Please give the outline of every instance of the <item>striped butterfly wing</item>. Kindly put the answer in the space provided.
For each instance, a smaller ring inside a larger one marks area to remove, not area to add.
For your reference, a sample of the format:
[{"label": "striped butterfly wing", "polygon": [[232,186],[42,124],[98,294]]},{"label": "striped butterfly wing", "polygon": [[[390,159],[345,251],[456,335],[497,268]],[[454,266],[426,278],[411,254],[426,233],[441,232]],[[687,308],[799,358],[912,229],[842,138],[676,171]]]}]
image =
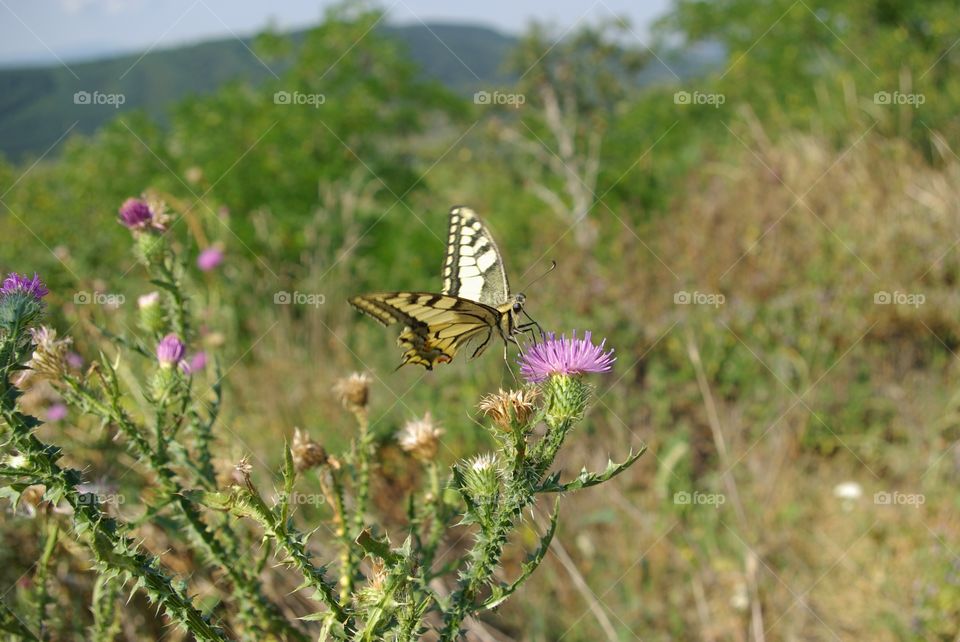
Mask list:
[{"label": "striped butterfly wing", "polygon": [[486,346],[492,334],[501,325],[502,313],[495,308],[472,300],[449,295],[417,292],[389,292],[352,297],[349,301],[354,307],[385,325],[402,324],[406,326],[398,338],[398,344],[404,349],[401,366],[410,363],[424,366],[431,371],[436,363],[449,363],[461,347],[478,337],[483,341],[474,351],[473,356],[478,356]]},{"label": "striped butterfly wing", "polygon": [[450,210],[447,250],[443,268],[443,293],[481,303],[488,306],[499,307],[510,299],[510,288],[500,253],[491,235],[479,217],[471,208],[455,207]]}]

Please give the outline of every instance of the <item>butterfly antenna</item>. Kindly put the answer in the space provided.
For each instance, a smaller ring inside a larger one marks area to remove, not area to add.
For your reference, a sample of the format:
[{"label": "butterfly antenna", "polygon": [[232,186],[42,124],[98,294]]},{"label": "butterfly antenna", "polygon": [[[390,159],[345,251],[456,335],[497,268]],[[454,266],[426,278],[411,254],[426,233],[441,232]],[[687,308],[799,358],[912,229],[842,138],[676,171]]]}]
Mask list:
[{"label": "butterfly antenna", "polygon": [[522,289],[524,291],[537,282],[552,272],[557,267],[557,263],[555,260],[551,260],[551,266],[544,272],[525,285]]}]

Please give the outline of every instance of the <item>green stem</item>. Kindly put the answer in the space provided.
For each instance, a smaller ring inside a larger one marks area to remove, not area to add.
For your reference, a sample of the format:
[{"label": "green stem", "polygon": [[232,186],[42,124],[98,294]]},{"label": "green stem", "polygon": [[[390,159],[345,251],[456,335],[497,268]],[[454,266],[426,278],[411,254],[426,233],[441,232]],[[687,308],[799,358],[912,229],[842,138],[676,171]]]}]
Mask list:
[{"label": "green stem", "polygon": [[101,575],[97,577],[94,587],[91,610],[93,614],[94,620],[90,633],[90,638],[99,642],[112,642],[120,632],[120,622],[116,605],[119,594],[118,583],[111,578]]},{"label": "green stem", "polygon": [[[236,555],[231,555],[206,525],[196,504],[187,497],[184,489],[176,480],[175,475],[165,461],[165,439],[162,434],[161,421],[157,422],[157,450],[152,450],[137,425],[133,422],[120,405],[119,397],[111,396],[112,401],[110,405],[105,404],[83,388],[76,386],[70,389],[98,413],[115,423],[133,446],[134,455],[147,463],[155,475],[165,498],[171,498],[189,527],[192,536],[210,560],[225,571],[236,589],[240,604],[239,615],[248,625],[256,629],[279,628],[296,639],[306,639],[303,633],[290,624],[274,604],[263,597],[259,580],[242,565],[236,563]],[[235,543],[234,533],[227,524],[221,524],[220,532],[227,536],[228,540]]]},{"label": "green stem", "polygon": [[264,529],[266,537],[274,540],[278,548],[286,557],[284,563],[296,569],[303,576],[305,585],[313,588],[320,599],[332,612],[336,620],[340,622],[348,636],[353,635],[356,631],[351,617],[339,602],[334,584],[326,580],[324,567],[318,567],[313,564],[306,549],[303,536],[294,530],[290,524],[280,519],[277,514],[268,507],[253,486],[249,482],[245,489],[249,509]]},{"label": "green stem", "polygon": [[430,492],[432,497],[424,512],[430,514],[430,524],[425,544],[421,553],[421,563],[426,585],[432,576],[432,568],[439,545],[446,531],[448,516],[439,479],[439,468],[436,462],[431,461],[428,465],[428,480]]},{"label": "green stem", "polygon": [[365,528],[365,518],[369,500],[370,474],[370,459],[372,447],[372,437],[369,431],[369,423],[366,410],[362,409],[356,412],[359,428],[359,432],[357,452],[357,493],[354,517],[354,524],[355,532],[358,533]]},{"label": "green stem", "polygon": [[120,523],[103,513],[96,502],[83,501],[75,488],[81,478],[80,471],[62,468],[55,463],[60,455],[60,450],[37,439],[31,432],[37,421],[16,412],[14,398],[10,393],[7,373],[3,372],[3,384],[6,388],[0,399],[0,411],[11,432],[10,444],[29,458],[30,466],[29,475],[45,485],[49,496],[62,498],[74,512],[73,530],[77,537],[85,542],[93,554],[98,572],[113,576],[122,574],[145,592],[173,620],[200,640],[224,640],[223,636],[193,605],[189,598],[173,586],[172,580],[160,570],[156,559],[142,552],[133,541],[122,534]]},{"label": "green stem", "polygon": [[156,265],[157,270],[162,278],[161,279],[165,285],[164,290],[167,294],[173,307],[173,317],[172,321],[173,329],[185,342],[189,339],[189,330],[190,330],[186,308],[186,300],[178,283],[172,267],[164,261]]},{"label": "green stem", "polygon": [[36,567],[35,586],[36,627],[42,640],[46,638],[46,613],[47,607],[51,600],[47,585],[47,580],[50,562],[54,553],[59,533],[59,527],[57,523],[51,520],[47,525],[47,530],[44,540],[44,547]]},{"label": "green stem", "polygon": [[452,597],[450,606],[445,615],[444,626],[439,638],[440,642],[451,642],[459,638],[462,621],[477,608],[475,604],[480,591],[488,582],[499,562],[516,514],[520,508],[503,507],[492,527],[481,532],[477,544],[472,552],[471,562],[457,590]]}]

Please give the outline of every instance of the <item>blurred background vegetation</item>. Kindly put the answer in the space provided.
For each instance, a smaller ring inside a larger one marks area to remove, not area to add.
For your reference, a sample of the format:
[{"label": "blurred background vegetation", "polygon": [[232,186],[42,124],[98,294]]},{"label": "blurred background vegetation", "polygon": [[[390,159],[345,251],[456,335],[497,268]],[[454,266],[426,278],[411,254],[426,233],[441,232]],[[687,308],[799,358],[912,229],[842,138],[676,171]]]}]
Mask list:
[{"label": "blurred background vegetation", "polygon": [[[444,457],[450,460],[484,447],[472,410],[480,395],[513,383],[496,351],[432,371],[394,370],[399,354],[393,336],[346,306],[346,296],[375,289],[438,289],[447,208],[458,203],[473,206],[493,229],[517,289],[557,260],[559,269],[526,292],[531,313],[549,330],[592,329],[618,350],[616,372],[600,382],[599,400],[563,462],[568,475],[645,441],[651,451],[600,497],[585,493],[565,504],[553,555],[523,591],[470,635],[489,640],[712,639],[855,639],[954,640],[960,633],[960,540],[958,504],[960,401],[956,386],[960,342],[960,158],[958,8],[955,2],[676,0],[647,49],[624,22],[580,24],[566,34],[537,24],[519,39],[477,27],[386,27],[379,11],[339,5],[316,28],[152,53],[126,86],[116,79],[137,57],[87,64],[83,86],[126,95],[125,107],[79,110],[70,97],[81,86],[55,68],[0,71],[0,268],[44,275],[54,324],[74,336],[79,354],[96,355],[107,333],[135,333],[135,297],[151,288],[129,251],[129,235],[114,219],[123,199],[150,190],[178,212],[171,234],[190,257],[211,246],[224,247],[226,259],[216,270],[190,274],[207,350],[223,367],[226,402],[217,449],[225,466],[250,453],[261,475],[274,468],[295,425],[336,446],[351,427],[330,390],[334,380],[356,369],[375,373],[374,428],[387,446],[402,421],[430,410],[447,429]],[[42,429],[52,442],[70,446],[69,463],[122,487],[144,483],[107,430],[69,416]],[[28,581],[37,544],[21,518],[3,515],[0,586]],[[396,504],[414,465],[385,447],[379,505],[387,517],[402,515]],[[58,571],[79,587],[57,597],[70,602],[92,586],[80,558]],[[122,293],[127,301],[116,308],[76,303],[78,292]],[[273,304],[278,291],[323,294],[320,307]],[[128,626],[135,631],[157,626],[150,608],[134,603]],[[677,492],[724,494],[720,507],[679,503]],[[322,106],[276,103],[275,92],[324,95]],[[476,91],[524,96],[521,106],[477,103]],[[923,505],[885,505],[877,492],[922,496]],[[681,304],[683,292],[723,296],[720,305]],[[31,402],[42,412],[57,400],[39,393]],[[298,515],[307,526],[325,516],[317,508]],[[190,589],[216,597],[215,583]],[[65,143],[44,153],[69,128]]]}]

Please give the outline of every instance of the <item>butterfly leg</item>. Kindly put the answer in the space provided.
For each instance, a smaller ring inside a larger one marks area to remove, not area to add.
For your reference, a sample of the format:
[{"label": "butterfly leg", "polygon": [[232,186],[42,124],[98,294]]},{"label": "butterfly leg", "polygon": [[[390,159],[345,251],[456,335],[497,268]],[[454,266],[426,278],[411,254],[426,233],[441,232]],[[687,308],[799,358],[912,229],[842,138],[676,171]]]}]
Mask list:
[{"label": "butterfly leg", "polygon": [[[515,385],[520,385],[520,382],[514,370],[512,365],[509,361],[508,356],[507,343],[508,342],[504,341],[503,354],[503,358],[508,370],[512,377]],[[510,340],[517,344],[516,340],[511,337]]]},{"label": "butterfly leg", "polygon": [[546,339],[546,334],[538,322],[531,317],[528,312],[524,308],[523,313],[526,318],[529,319],[529,323],[523,324],[518,328],[525,330],[530,330],[532,333],[532,328],[534,328],[539,332],[540,336],[540,340],[543,341]]}]

